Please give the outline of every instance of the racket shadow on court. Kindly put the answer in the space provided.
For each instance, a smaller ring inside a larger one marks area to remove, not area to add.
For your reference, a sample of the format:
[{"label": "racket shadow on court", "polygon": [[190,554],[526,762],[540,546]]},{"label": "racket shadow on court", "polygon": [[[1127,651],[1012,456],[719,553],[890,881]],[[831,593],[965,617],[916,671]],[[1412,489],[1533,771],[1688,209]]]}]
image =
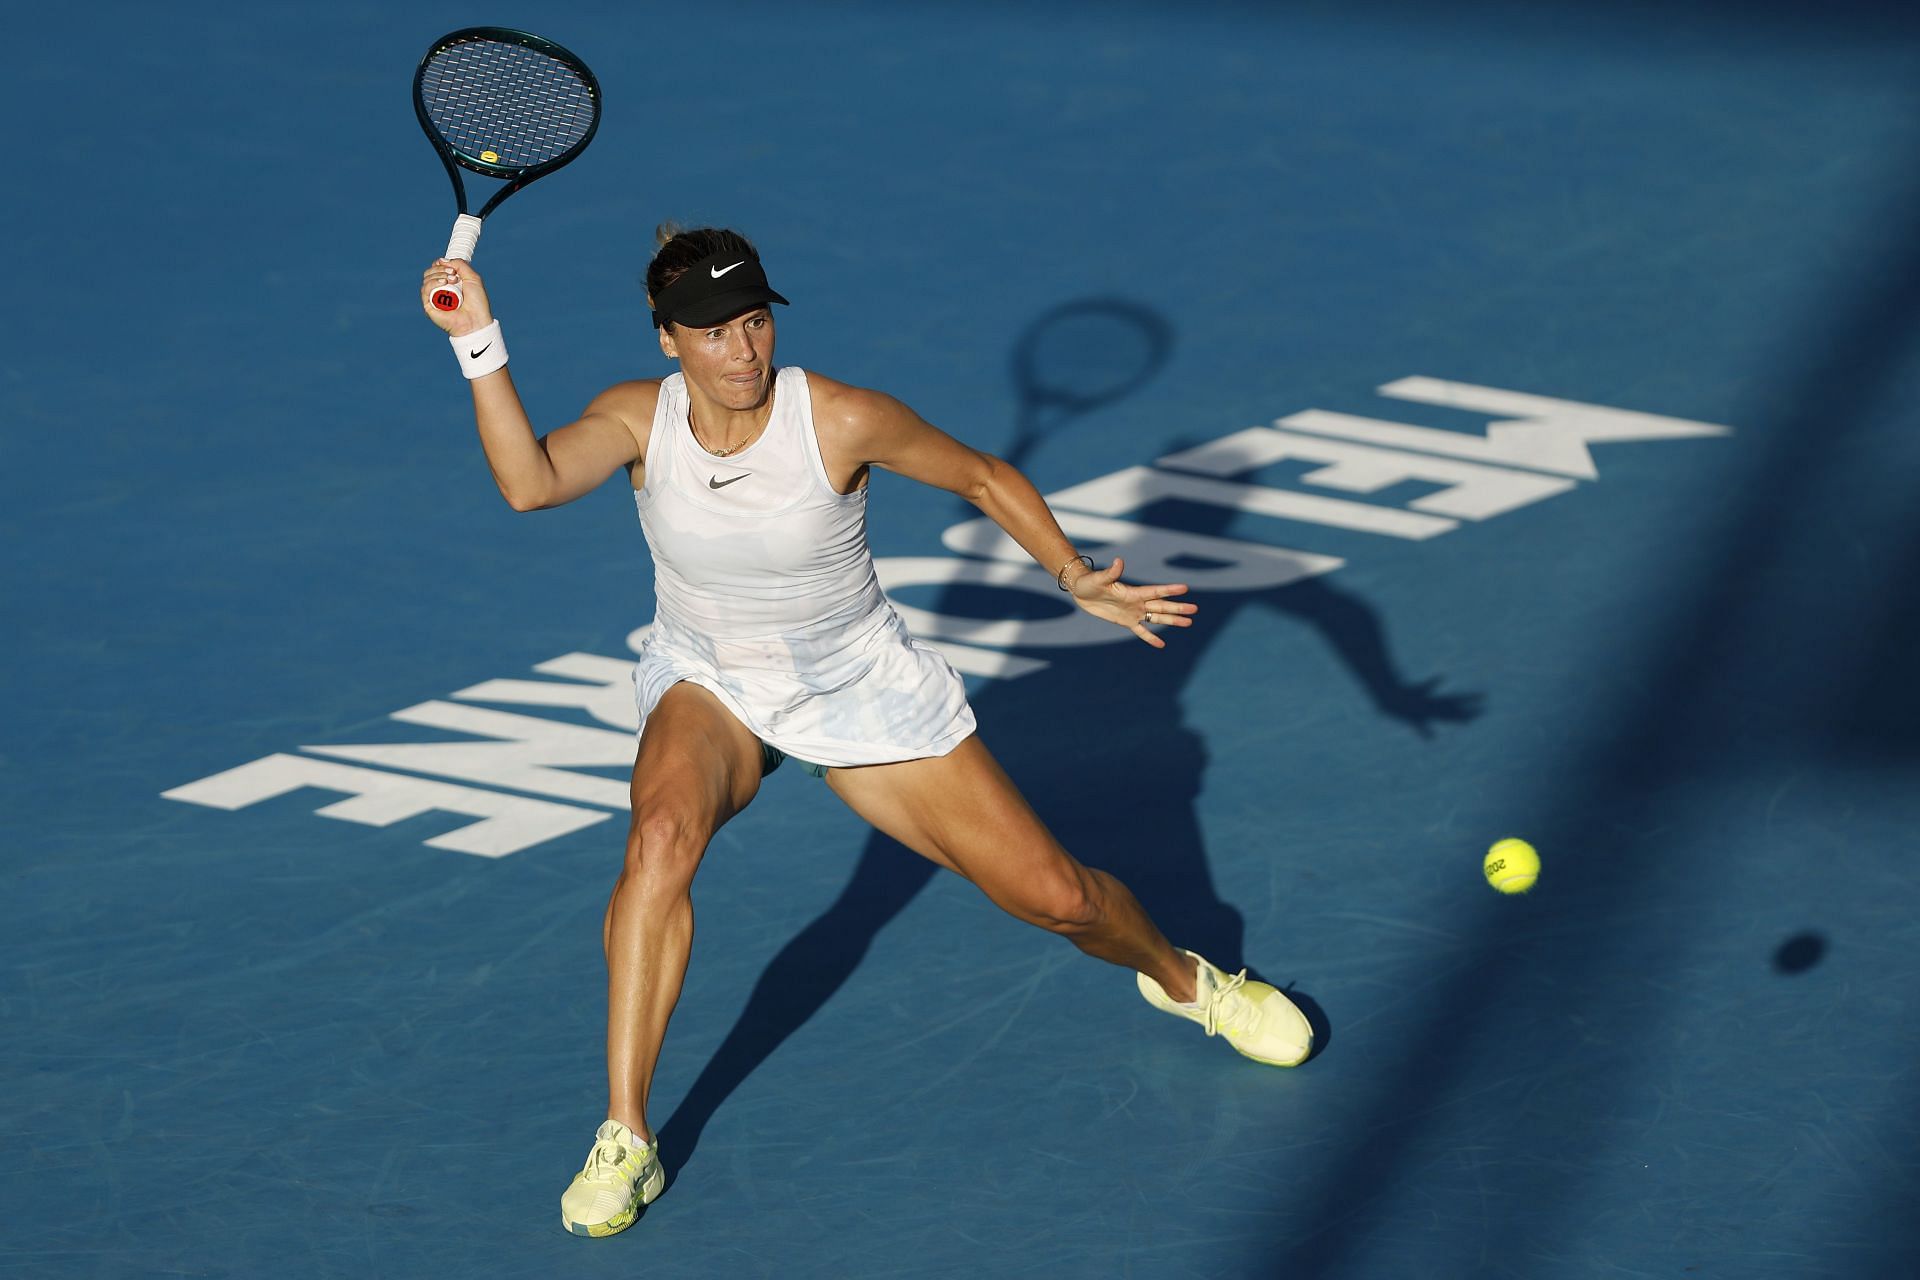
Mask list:
[{"label": "racket shadow on court", "polygon": [[[1167,649],[1154,650],[1129,637],[1101,647],[1023,651],[1048,665],[1032,675],[986,683],[971,694],[982,738],[1064,846],[1083,862],[1108,870],[1129,885],[1174,944],[1194,949],[1231,972],[1257,958],[1274,967],[1296,964],[1280,939],[1245,940],[1243,918],[1215,889],[1195,809],[1209,761],[1206,743],[1185,721],[1182,703],[1188,680],[1237,610],[1276,607],[1321,630],[1383,712],[1424,731],[1435,721],[1471,719],[1472,707],[1397,676],[1377,613],[1358,597],[1311,579],[1264,592],[1201,594],[1196,626],[1166,631]],[[708,1121],[728,1096],[821,1008],[856,970],[877,935],[935,875],[937,867],[874,831],[840,896],[770,960],[734,1025],[661,1131],[662,1147],[678,1165],[689,1160]],[[1104,297],[1069,301],[1045,312],[1018,335],[1010,364],[1018,402],[1015,434],[1000,456],[1022,468],[1050,447],[1077,450],[1089,477],[1136,460],[1103,454],[1096,436],[1070,428],[1148,384],[1172,353],[1172,330],[1163,318],[1137,303]],[[922,605],[949,616],[1005,618],[1011,593],[949,583]],[[1217,536],[1231,515],[1217,507],[1147,513],[1142,522]],[[1291,988],[1283,975],[1265,977],[1288,991],[1316,1028],[1316,1057],[1331,1043],[1332,1026],[1313,998]],[[1134,1035],[1176,1037],[1193,1031],[1141,1004]],[[1287,843],[1288,813],[1274,813],[1274,859],[1310,853]],[[1082,538],[1083,549],[1102,564],[1128,548]],[[1007,918],[1003,937],[1014,940],[1027,926]],[[963,939],[929,953],[958,957]],[[1104,979],[1132,987],[1132,976],[1115,970]],[[955,518],[980,518],[968,505]]]}]

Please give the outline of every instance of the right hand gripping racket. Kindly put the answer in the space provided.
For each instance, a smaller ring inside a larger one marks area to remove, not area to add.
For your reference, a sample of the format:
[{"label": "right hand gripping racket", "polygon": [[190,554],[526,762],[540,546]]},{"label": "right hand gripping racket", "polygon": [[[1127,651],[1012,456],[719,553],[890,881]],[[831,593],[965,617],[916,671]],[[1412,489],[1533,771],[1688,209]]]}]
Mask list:
[{"label": "right hand gripping racket", "polygon": [[[444,163],[455,190],[458,213],[444,257],[470,261],[485,218],[510,194],[570,162],[583,151],[597,129],[601,112],[601,89],[595,76],[577,56],[551,41],[520,31],[493,26],[458,30],[437,40],[420,62],[414,81],[414,101],[418,120]],[[476,214],[469,214],[461,168],[507,181]],[[438,288],[431,296],[434,307],[449,312],[461,306],[461,291],[456,283]]]}]

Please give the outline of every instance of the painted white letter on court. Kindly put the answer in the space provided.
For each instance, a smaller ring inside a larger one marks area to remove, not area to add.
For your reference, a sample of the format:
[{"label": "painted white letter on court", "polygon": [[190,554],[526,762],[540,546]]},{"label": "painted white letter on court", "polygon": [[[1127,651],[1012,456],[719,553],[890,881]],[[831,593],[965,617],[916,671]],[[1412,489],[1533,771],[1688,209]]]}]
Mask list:
[{"label": "painted white letter on court", "polygon": [[[1059,591],[1052,577],[1029,562],[1024,565],[930,557],[877,557],[874,562],[879,583],[916,639],[946,640],[993,647],[1065,647],[1133,641],[1130,632],[1099,620],[1073,606]],[[963,584],[1003,588],[1035,594],[1063,613],[1057,617],[1035,620],[977,619],[946,614],[893,600],[893,593],[908,586]]]},{"label": "painted white letter on court", "polygon": [[[1126,581],[1136,583],[1184,582],[1193,591],[1262,591],[1331,571],[1345,564],[1340,558],[1250,542],[1161,528],[1061,509],[1055,513],[1063,531],[1084,550],[1126,558]],[[942,535],[943,544],[958,553],[1031,566],[1031,558],[992,519],[983,517],[950,526]],[[1205,568],[1171,563],[1184,557],[1214,562]]]},{"label": "painted white letter on court", "polygon": [[348,793],[350,798],[316,810],[322,816],[379,827],[438,810],[484,819],[425,841],[431,847],[490,857],[501,857],[606,820],[608,813],[294,755],[276,754],[162,793],[167,798],[230,811],[309,787]]},{"label": "painted white letter on court", "polygon": [[1304,482],[1359,493],[1371,493],[1409,480],[1444,485],[1442,490],[1415,499],[1409,506],[1426,513],[1480,521],[1569,491],[1577,482],[1506,468],[1280,431],[1264,427],[1253,427],[1158,460],[1159,464],[1227,477],[1289,459],[1327,464],[1301,477]]},{"label": "painted white letter on court", "polygon": [[394,712],[394,720],[501,740],[484,742],[369,744],[303,746],[303,750],[322,755],[516,789],[616,809],[630,808],[630,782],[568,771],[567,766],[632,766],[636,748],[632,731],[616,731],[435,701]]},{"label": "painted white letter on court", "polygon": [[1590,479],[1597,476],[1587,444],[1728,436],[1731,427],[1418,376],[1398,379],[1376,389],[1383,396],[1486,414],[1500,419],[1489,424],[1484,441],[1463,434],[1384,424],[1397,429],[1392,437],[1381,437],[1373,427],[1352,428],[1369,420],[1340,421],[1340,415],[1318,416],[1310,427],[1301,414],[1282,420],[1285,425],[1473,458]]},{"label": "painted white letter on court", "polygon": [[1459,527],[1455,520],[1288,490],[1229,482],[1135,466],[1045,496],[1050,507],[1067,507],[1107,516],[1126,516],[1156,501],[1173,499],[1231,508],[1255,514],[1413,540],[1423,540]]},{"label": "painted white letter on court", "polygon": [[577,708],[604,724],[634,732],[640,726],[633,684],[633,659],[611,659],[587,653],[570,653],[536,665],[534,671],[585,683],[496,679],[456,691],[452,697],[470,701]]}]

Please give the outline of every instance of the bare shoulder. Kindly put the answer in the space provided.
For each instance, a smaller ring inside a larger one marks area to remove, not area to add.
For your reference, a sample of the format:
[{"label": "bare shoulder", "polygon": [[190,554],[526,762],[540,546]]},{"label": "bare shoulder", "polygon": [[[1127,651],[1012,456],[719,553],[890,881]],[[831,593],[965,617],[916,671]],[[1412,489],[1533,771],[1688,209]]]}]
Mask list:
[{"label": "bare shoulder", "polygon": [[600,392],[589,404],[587,412],[607,413],[613,416],[643,418],[650,422],[656,408],[662,380],[657,378],[647,378],[617,383]]},{"label": "bare shoulder", "polygon": [[951,492],[966,494],[976,492],[991,474],[992,460],[930,424],[906,404],[888,394],[808,373],[816,431],[830,478],[840,492],[850,492],[865,467],[876,466]]},{"label": "bare shoulder", "polygon": [[657,406],[662,380],[657,378],[625,381],[606,388],[593,398],[581,415],[583,419],[596,416],[610,418],[620,423],[635,440],[640,456],[644,456]]},{"label": "bare shoulder", "polygon": [[857,386],[808,370],[807,378],[816,430],[823,438],[851,444],[920,420],[917,414],[897,398],[880,391]]}]

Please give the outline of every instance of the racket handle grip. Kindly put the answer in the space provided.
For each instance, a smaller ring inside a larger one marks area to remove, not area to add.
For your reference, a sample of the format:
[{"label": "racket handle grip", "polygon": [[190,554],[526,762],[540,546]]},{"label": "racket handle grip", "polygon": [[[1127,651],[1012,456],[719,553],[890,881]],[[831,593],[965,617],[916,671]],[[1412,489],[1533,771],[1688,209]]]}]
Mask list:
[{"label": "racket handle grip", "polygon": [[[444,256],[447,260],[462,260],[470,262],[483,225],[481,218],[461,213],[456,219]],[[438,287],[430,297],[434,306],[441,311],[455,311],[461,306],[463,295],[457,282]]]}]

